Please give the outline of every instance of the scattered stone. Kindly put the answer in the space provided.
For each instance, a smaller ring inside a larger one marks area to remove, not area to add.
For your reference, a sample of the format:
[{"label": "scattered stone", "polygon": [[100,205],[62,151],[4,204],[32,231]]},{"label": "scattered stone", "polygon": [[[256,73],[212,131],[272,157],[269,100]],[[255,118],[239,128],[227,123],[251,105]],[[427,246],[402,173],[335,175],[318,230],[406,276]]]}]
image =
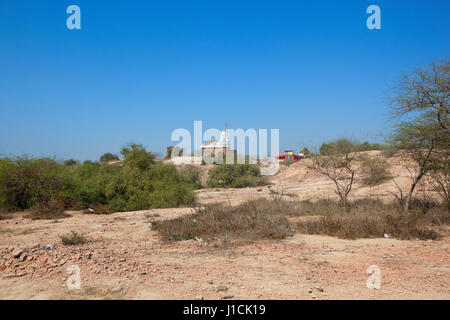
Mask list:
[{"label": "scattered stone", "polygon": [[234,297],[234,295],[230,294],[224,294],[222,297],[222,299],[230,299]]},{"label": "scattered stone", "polygon": [[49,245],[45,245],[43,248],[42,246],[42,250],[52,250],[54,246],[54,245],[48,244]]},{"label": "scattered stone", "polygon": [[204,300],[203,296],[197,296],[193,299],[198,300]]},{"label": "scattered stone", "polygon": [[121,286],[117,286],[111,289],[112,294],[113,293],[118,293],[122,291],[122,287]]},{"label": "scattered stone", "polygon": [[210,284],[214,284],[214,281],[213,280],[209,280],[208,284],[209,283]]},{"label": "scattered stone", "polygon": [[67,261],[63,261],[59,263],[58,266],[59,267],[63,266],[66,262]]},{"label": "scattered stone", "polygon": [[26,257],[27,259],[27,255],[24,251],[20,256],[19,261],[21,262],[25,261]]},{"label": "scattered stone", "polygon": [[15,251],[12,255],[13,258],[19,258],[24,252],[24,250],[23,249],[19,249]]},{"label": "scattered stone", "polygon": [[226,286],[220,285],[216,287],[216,291],[219,292],[224,291],[228,291],[228,288]]},{"label": "scattered stone", "polygon": [[3,278],[6,279],[12,278],[16,275],[12,274],[6,274],[8,275],[4,275]]}]

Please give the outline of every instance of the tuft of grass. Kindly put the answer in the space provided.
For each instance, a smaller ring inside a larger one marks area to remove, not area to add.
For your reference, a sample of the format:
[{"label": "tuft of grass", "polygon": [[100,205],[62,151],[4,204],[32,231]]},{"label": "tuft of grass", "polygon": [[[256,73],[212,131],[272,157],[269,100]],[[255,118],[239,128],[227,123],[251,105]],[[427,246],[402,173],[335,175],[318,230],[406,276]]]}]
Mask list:
[{"label": "tuft of grass", "polygon": [[61,240],[62,244],[66,246],[73,245],[83,244],[87,242],[87,241],[84,236],[73,231],[68,235],[62,236],[61,235]]},{"label": "tuft of grass", "polygon": [[170,220],[158,221],[152,223],[152,229],[158,231],[164,240],[182,240],[197,239],[201,238],[205,240],[243,240],[248,241],[262,239],[284,239],[293,234],[285,215],[279,210],[274,210],[274,207],[268,206],[270,201],[263,199],[248,202],[234,207],[217,204],[207,205],[203,208],[197,209],[197,213]]},{"label": "tuft of grass", "polygon": [[143,215],[147,218],[154,218],[159,217],[161,216],[157,213],[152,213],[148,214]]}]

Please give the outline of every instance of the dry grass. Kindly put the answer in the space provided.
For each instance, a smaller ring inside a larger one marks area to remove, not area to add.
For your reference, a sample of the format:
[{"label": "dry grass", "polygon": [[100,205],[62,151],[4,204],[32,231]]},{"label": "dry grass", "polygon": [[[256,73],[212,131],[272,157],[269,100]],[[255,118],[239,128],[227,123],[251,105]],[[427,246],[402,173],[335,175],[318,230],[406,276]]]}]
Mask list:
[{"label": "dry grass", "polygon": [[[382,237],[386,234],[394,238],[403,240],[412,239],[420,239],[424,240],[431,239],[435,240],[441,237],[440,231],[441,227],[448,224],[450,215],[446,208],[436,203],[426,203],[418,201],[415,202],[410,212],[405,213],[395,204],[385,204],[380,201],[369,199],[365,199],[354,202],[346,212],[343,212],[338,203],[334,204],[330,203],[330,212],[322,215],[319,219],[307,221],[301,221],[296,223],[295,228],[298,232],[308,234],[320,234],[339,237],[347,239],[366,238],[377,238]],[[324,206],[318,205],[318,211],[322,212]]]},{"label": "dry grass", "polygon": [[203,208],[198,209],[196,213],[171,220],[160,221],[152,223],[152,229],[158,231],[164,240],[186,240],[193,239],[214,240],[239,240],[278,239],[283,239],[293,234],[293,230],[289,226],[288,221],[280,208],[268,205],[270,201],[262,199],[254,201],[250,201],[235,207],[218,204],[208,205]]},{"label": "dry grass", "polygon": [[62,236],[61,235],[61,240],[62,244],[66,246],[70,245],[74,245],[83,244],[87,242],[86,238],[84,236],[73,231],[68,235]]},{"label": "dry grass", "polygon": [[[304,234],[317,234],[333,236],[346,239],[369,238],[380,238],[387,234],[394,238],[403,239],[439,239],[444,226],[448,225],[450,214],[446,208],[435,203],[425,203],[417,200],[409,213],[403,213],[395,203],[386,204],[378,200],[366,199],[354,201],[345,212],[337,201],[323,200],[315,202],[303,201],[298,202],[278,200],[257,199],[234,207],[216,204],[207,206],[190,215],[171,220],[152,222],[152,229],[158,231],[164,240],[186,240],[190,239],[217,240],[230,240],[285,239],[295,231]],[[290,223],[288,219],[300,216],[317,216],[317,219],[304,219]]]}]

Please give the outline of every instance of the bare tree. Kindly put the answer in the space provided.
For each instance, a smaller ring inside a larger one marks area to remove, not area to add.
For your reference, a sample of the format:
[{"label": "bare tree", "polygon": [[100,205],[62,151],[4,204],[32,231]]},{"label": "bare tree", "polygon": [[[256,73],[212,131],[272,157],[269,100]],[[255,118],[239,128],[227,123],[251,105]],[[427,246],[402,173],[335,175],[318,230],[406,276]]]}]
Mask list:
[{"label": "bare tree", "polygon": [[358,167],[356,163],[359,157],[359,144],[353,141],[346,139],[339,139],[335,141],[328,143],[326,148],[322,150],[321,154],[313,157],[312,162],[311,169],[327,177],[332,180],[335,186],[335,192],[339,197],[344,210],[346,210],[348,206],[348,196],[352,189],[354,183],[355,183],[361,179],[357,175]]}]

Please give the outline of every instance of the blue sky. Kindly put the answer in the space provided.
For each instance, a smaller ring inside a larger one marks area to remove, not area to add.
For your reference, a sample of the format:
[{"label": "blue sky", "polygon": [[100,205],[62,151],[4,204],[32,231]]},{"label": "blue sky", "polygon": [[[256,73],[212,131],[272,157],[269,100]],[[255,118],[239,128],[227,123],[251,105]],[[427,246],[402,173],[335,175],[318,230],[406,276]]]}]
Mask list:
[{"label": "blue sky", "polygon": [[[0,0],[0,154],[15,155],[54,156],[59,159],[75,158],[96,160],[103,152],[118,152],[121,146],[131,141],[142,143],[150,150],[162,153],[171,142],[170,135],[175,128],[193,129],[193,120],[202,120],[204,128],[222,128],[226,121],[235,128],[280,128],[280,149],[298,149],[304,146],[317,146],[323,141],[342,136],[380,141],[390,128],[388,108],[385,101],[394,82],[401,73],[439,58],[448,57],[450,47],[448,19],[450,1],[375,1],[350,0],[336,1],[101,1],[74,0],[61,1]],[[81,9],[82,30],[66,29],[66,7],[76,3]],[[369,30],[366,26],[366,7],[376,3],[381,9],[381,30]]]}]

